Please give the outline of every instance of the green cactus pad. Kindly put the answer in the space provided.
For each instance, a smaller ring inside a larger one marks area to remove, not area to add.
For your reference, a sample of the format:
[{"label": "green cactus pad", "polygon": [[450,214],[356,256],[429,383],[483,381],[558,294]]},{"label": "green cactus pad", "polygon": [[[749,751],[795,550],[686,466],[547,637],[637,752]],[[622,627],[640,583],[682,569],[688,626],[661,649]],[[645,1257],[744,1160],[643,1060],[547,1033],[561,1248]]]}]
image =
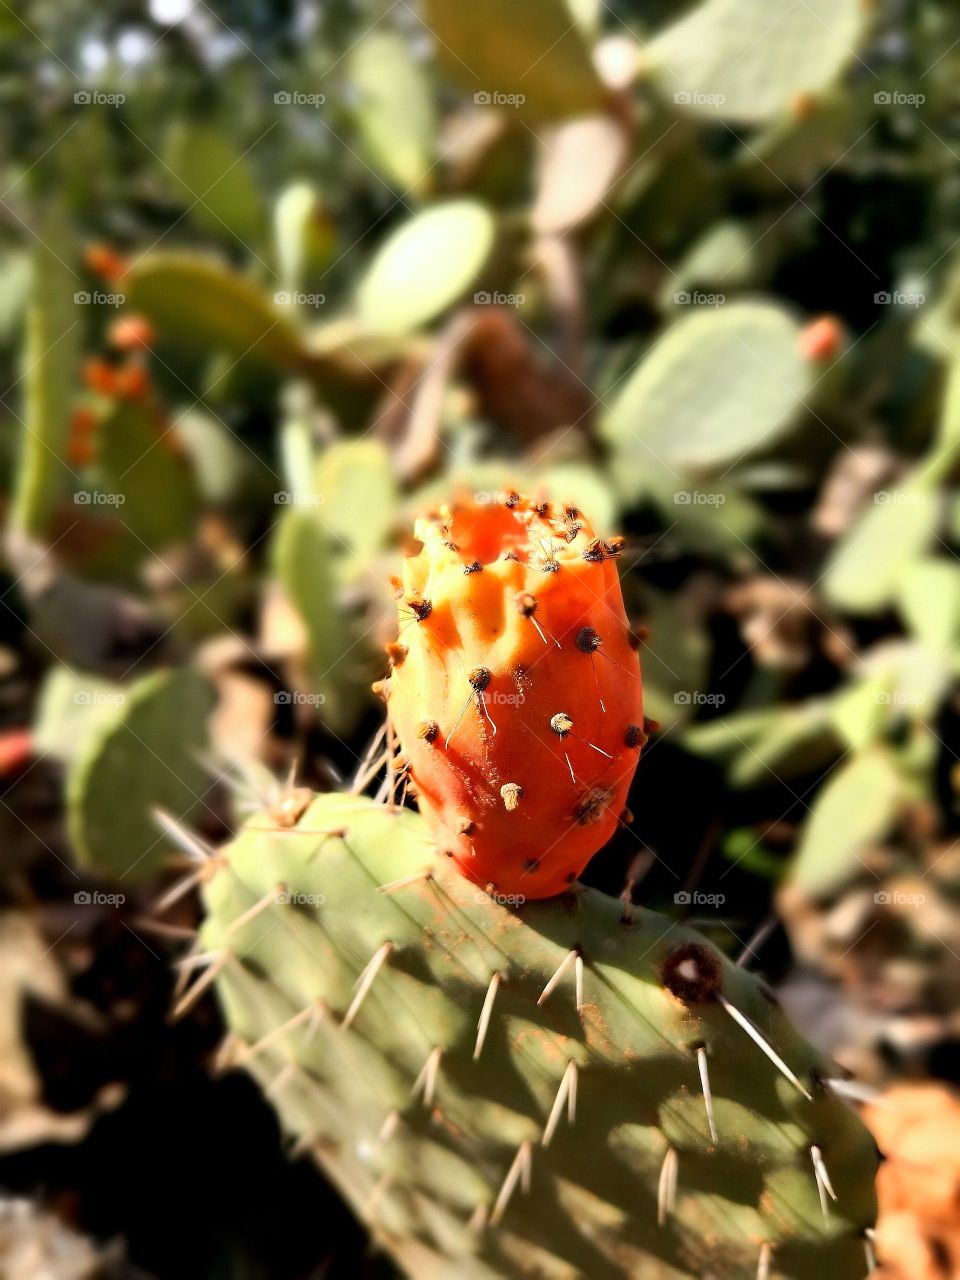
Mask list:
[{"label": "green cactus pad", "polygon": [[236,359],[287,370],[297,367],[304,360],[301,341],[292,323],[253,284],[212,258],[196,254],[156,251],[137,261],[123,279],[128,302],[135,310],[144,312],[155,323],[161,341],[224,351]]},{"label": "green cactus pad", "polygon": [[[793,1031],[765,986],[678,922],[583,889],[566,898],[526,904],[503,901],[467,882],[435,851],[419,816],[349,795],[306,796],[298,807],[255,816],[216,861],[204,892],[208,914],[197,949],[211,963],[233,1039],[233,1061],[248,1066],[267,1089],[299,1151],[310,1151],[406,1273],[422,1278],[695,1276],[726,1277],[781,1276],[857,1280],[867,1271],[861,1234],[874,1220],[875,1145],[856,1117],[824,1083],[830,1066]],[[780,1071],[728,1009],[752,1023],[784,1065]],[[814,1174],[820,1156],[836,1201]],[[700,1062],[704,1059],[712,1107],[706,1105]]]},{"label": "green cactus pad", "polygon": [[678,105],[690,111],[748,122],[763,121],[790,107],[801,94],[815,94],[826,88],[852,59],[864,28],[865,6],[858,0],[774,0],[706,0],[662,33],[650,45],[650,58]]},{"label": "green cactus pad", "polygon": [[[150,674],[125,693],[111,719],[87,740],[74,759],[67,779],[66,796],[69,833],[79,864],[114,880],[142,881],[155,874],[170,853],[171,841],[158,828],[154,811],[161,808],[176,818],[196,817],[210,788],[209,776],[198,758],[207,740],[207,720],[214,702],[214,689],[200,673],[184,669]],[[85,692],[90,699],[98,696],[95,681]]]},{"label": "green cactus pad", "polygon": [[[619,389],[601,427],[620,457],[617,471],[635,485],[654,462],[703,467],[734,461],[749,450],[770,444],[792,424],[818,374],[800,352],[798,325],[784,309],[768,303],[741,302],[715,306],[694,307],[665,334]],[[695,301],[693,295],[686,295],[687,304]]]}]

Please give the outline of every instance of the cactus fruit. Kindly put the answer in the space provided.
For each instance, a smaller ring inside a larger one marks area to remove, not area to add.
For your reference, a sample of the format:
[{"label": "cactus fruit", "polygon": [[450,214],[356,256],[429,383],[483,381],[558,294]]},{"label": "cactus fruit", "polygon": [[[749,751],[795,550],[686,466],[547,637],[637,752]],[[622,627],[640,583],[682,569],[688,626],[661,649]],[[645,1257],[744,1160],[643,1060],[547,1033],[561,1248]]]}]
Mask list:
[{"label": "cactus fruit", "polygon": [[416,521],[419,550],[405,560],[402,581],[397,583],[401,635],[388,648],[392,671],[386,687],[389,714],[402,746],[409,779],[440,846],[472,881],[516,898],[543,898],[563,892],[616,829],[645,737],[637,643],[626,619],[615,560],[623,539],[601,540],[578,509],[534,502],[512,492],[496,503],[464,499]]},{"label": "cactus fruit", "polygon": [[191,979],[179,1006],[186,1011],[215,981],[231,1032],[221,1063],[245,1066],[263,1083],[299,1153],[311,1153],[405,1273],[420,1280],[481,1280],[535,1276],[557,1280],[692,1276],[741,1280],[757,1276],[860,1280],[869,1264],[877,1156],[871,1136],[828,1084],[829,1067],[790,1027],[769,990],[688,927],[589,890],[516,908],[474,886],[435,850],[420,815],[354,795],[310,796],[298,788],[295,806],[255,815],[229,846],[211,855],[201,876],[208,918],[183,971]]}]

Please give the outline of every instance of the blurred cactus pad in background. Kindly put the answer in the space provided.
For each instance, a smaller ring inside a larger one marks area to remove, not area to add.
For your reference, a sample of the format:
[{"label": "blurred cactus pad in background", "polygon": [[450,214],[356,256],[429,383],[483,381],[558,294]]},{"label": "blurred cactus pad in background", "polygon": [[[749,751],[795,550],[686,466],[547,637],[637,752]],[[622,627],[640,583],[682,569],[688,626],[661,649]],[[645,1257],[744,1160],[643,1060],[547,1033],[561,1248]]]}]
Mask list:
[{"label": "blurred cactus pad in background", "polygon": [[[609,0],[285,0],[247,5],[231,0],[34,0],[0,10],[4,87],[0,261],[2,563],[0,567],[0,1275],[121,1278],[662,1277],[945,1280],[960,1273],[952,1128],[906,1140],[930,1097],[952,1116],[960,1074],[960,722],[958,718],[960,378],[960,10],[938,0]],[[874,1133],[888,1159],[876,1202]]]}]

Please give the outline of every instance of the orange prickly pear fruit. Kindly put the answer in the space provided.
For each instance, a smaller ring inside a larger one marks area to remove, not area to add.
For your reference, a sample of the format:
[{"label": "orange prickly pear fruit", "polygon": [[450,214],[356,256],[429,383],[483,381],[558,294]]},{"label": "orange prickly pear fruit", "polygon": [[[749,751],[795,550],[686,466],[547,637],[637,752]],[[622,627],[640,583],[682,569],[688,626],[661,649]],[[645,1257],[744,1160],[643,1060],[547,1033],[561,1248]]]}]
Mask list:
[{"label": "orange prickly pear fruit", "polygon": [[465,498],[417,520],[414,531],[421,548],[405,560],[402,580],[397,582],[401,634],[388,648],[392,673],[383,692],[419,804],[440,845],[468,878],[501,894],[538,899],[564,892],[616,828],[645,738],[637,641],[627,622],[615,560],[623,539],[602,540],[577,508],[531,501],[513,492],[495,504]]}]

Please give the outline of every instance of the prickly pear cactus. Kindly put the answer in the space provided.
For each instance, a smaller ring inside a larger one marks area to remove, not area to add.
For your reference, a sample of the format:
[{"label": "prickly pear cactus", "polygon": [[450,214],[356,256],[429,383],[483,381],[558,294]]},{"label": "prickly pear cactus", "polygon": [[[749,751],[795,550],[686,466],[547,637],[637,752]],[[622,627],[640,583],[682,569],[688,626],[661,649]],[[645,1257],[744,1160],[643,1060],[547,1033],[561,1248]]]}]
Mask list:
[{"label": "prickly pear cactus", "polygon": [[402,746],[412,787],[439,843],[471,881],[514,897],[543,898],[564,891],[617,826],[645,737],[637,643],[626,619],[615,559],[624,540],[598,538],[578,508],[531,501],[514,492],[493,503],[464,499],[417,521],[414,536],[422,549],[404,562],[403,580],[397,582],[401,635],[388,649],[393,674],[381,687]]},{"label": "prickly pear cactus", "polygon": [[535,1276],[555,1278],[652,1276],[860,1278],[869,1268],[876,1158],[873,1140],[828,1084],[829,1067],[788,1025],[769,990],[690,929],[580,887],[558,899],[515,907],[471,883],[436,848],[420,815],[352,795],[311,796],[298,790],[287,803],[257,816],[203,868],[208,922],[185,972],[198,976],[181,1001],[185,1009],[215,980],[232,1033],[228,1058],[261,1080],[301,1154],[309,1150],[404,1271],[419,1280]]}]

